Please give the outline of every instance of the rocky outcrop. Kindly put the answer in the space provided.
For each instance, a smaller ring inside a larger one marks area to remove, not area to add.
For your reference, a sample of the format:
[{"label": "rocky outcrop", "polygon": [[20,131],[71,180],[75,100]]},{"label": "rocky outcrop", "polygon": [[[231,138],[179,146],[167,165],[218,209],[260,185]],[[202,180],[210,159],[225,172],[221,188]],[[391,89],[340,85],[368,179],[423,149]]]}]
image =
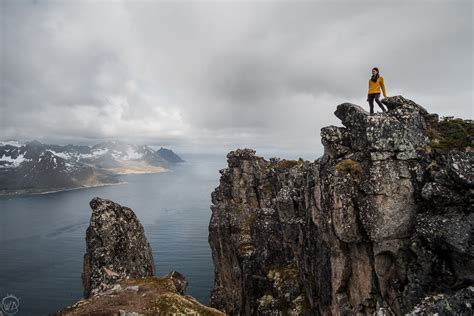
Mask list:
[{"label": "rocky outcrop", "polygon": [[[353,315],[379,313],[402,315],[411,311],[428,295],[449,295],[474,284],[473,208],[474,194],[473,153],[470,147],[457,145],[467,143],[472,146],[472,122],[459,120],[456,124],[457,138],[465,137],[462,142],[450,142],[452,128],[439,128],[451,123],[443,121],[413,101],[398,96],[383,99],[389,112],[370,115],[359,106],[347,103],[339,105],[335,113],[345,127],[328,126],[320,130],[325,151],[323,157],[313,162],[301,160],[294,161],[273,158],[268,161],[255,155],[255,150],[239,149],[228,154],[228,168],[221,170],[220,184],[212,194],[212,215],[209,227],[209,238],[215,266],[215,278],[211,301],[213,306],[231,315]],[[441,137],[446,147],[436,149]],[[467,302],[466,308],[472,313],[472,302]]]},{"label": "rocky outcrop", "polygon": [[85,298],[90,297],[113,286],[117,281],[130,278],[142,278],[155,275],[155,268],[151,248],[145,236],[143,227],[132,210],[109,200],[95,198],[90,201],[92,213],[89,227],[86,232],[86,252],[84,258],[83,272],[82,276]]},{"label": "rocky outcrop", "polygon": [[163,277],[156,277],[151,248],[145,236],[143,227],[132,210],[109,200],[102,199],[95,197],[90,203],[92,214],[89,226],[86,233],[86,244],[87,251],[84,257],[84,268],[82,277],[85,297],[74,304],[56,312],[55,315],[127,315],[131,316],[148,315],[224,315],[217,310],[204,306],[192,297],[185,295],[185,291],[188,283],[183,275],[174,270]]}]

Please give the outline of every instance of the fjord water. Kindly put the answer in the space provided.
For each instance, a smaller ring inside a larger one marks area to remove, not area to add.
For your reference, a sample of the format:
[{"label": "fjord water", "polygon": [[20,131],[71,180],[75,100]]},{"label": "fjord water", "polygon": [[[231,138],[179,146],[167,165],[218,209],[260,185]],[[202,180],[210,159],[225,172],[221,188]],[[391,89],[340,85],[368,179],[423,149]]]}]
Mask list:
[{"label": "fjord water", "polygon": [[212,155],[190,154],[181,156],[187,162],[175,166],[171,171],[157,174],[125,175],[120,177],[129,183],[125,184],[67,191],[47,194],[18,197],[0,197],[0,300],[8,294],[13,294],[21,300],[18,315],[46,315],[75,302],[82,297],[81,273],[85,246],[85,231],[88,226],[91,213],[89,202],[95,196],[112,200],[124,206],[132,208],[144,227],[146,236],[152,248],[156,267],[157,275],[161,276],[174,269],[185,275],[189,283],[187,294],[192,295],[204,304],[208,304],[213,280],[213,268],[210,248],[208,242],[208,226],[210,218],[211,193],[219,182],[219,170],[227,166],[225,155]]}]

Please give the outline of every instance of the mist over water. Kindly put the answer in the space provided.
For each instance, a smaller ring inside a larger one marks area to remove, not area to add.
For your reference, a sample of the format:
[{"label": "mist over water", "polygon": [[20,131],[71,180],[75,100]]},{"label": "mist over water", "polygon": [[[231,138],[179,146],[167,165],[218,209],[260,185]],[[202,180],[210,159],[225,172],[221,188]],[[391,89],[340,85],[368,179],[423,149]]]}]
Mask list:
[{"label": "mist over water", "polygon": [[45,315],[75,302],[82,297],[82,289],[81,279],[83,256],[85,252],[85,232],[88,226],[91,213],[89,202],[95,196],[108,199],[133,209],[144,227],[146,236],[152,248],[158,277],[175,270],[185,275],[189,283],[187,293],[205,304],[209,304],[209,296],[213,281],[213,269],[211,253],[208,242],[208,226],[210,218],[211,193],[219,182],[219,170],[227,166],[225,155],[179,154],[187,162],[175,166],[172,171],[156,174],[126,175],[121,177],[127,184],[68,191],[48,194],[18,197],[0,197],[0,299],[11,293],[20,299],[19,315]]}]

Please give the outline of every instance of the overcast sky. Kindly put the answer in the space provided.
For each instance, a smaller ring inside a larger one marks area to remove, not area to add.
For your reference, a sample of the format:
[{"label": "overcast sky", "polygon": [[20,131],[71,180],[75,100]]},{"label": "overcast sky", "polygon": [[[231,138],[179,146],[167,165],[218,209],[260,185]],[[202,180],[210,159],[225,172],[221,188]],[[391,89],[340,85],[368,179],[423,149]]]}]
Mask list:
[{"label": "overcast sky", "polygon": [[351,102],[368,108],[366,98],[371,69],[376,65],[385,79],[388,95],[402,95],[424,106],[431,112],[473,119],[473,1],[245,1],[61,1],[1,0],[0,71],[0,139],[33,140],[63,144],[71,143],[92,144],[108,139],[117,139],[170,147],[178,152],[226,152],[241,147],[251,147],[261,154],[293,153],[306,159],[315,159],[321,154],[320,129],[328,125],[341,125],[333,113],[338,103]]}]

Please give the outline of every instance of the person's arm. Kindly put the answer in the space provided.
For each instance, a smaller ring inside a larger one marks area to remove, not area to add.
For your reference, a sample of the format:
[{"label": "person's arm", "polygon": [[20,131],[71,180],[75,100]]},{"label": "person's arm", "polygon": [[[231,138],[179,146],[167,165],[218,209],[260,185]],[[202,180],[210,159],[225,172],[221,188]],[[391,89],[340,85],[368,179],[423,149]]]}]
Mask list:
[{"label": "person's arm", "polygon": [[380,83],[381,87],[384,97],[387,97],[386,88],[385,89],[384,78],[382,77],[380,77]]}]

